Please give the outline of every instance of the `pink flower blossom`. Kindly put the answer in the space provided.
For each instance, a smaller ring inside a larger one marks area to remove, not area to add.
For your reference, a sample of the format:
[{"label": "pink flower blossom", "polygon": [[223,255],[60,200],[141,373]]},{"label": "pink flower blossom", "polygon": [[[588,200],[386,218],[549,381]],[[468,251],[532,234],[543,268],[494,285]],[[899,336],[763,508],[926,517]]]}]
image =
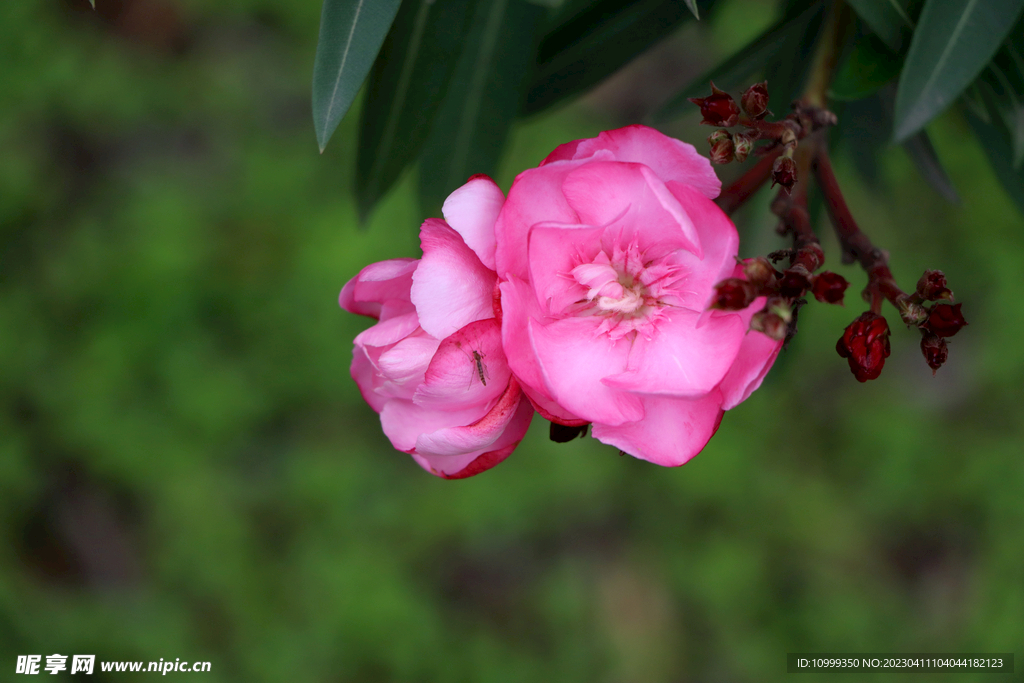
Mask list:
[{"label": "pink flower blossom", "polygon": [[450,196],[444,205],[445,221],[430,218],[421,225],[422,259],[397,259],[371,264],[345,285],[338,300],[343,309],[377,319],[376,323],[356,337],[351,373],[367,403],[379,413],[384,432],[396,449],[409,453],[427,471],[446,478],[467,477],[494,466],[510,454],[524,436],[534,411],[510,371],[501,343],[500,324],[495,316],[494,221],[504,197],[492,180],[478,175]]},{"label": "pink flower blossom", "polygon": [[716,430],[725,411],[744,401],[760,384],[782,345],[762,334],[748,331],[751,316],[765,304],[761,297],[742,311],[707,310],[720,280],[744,275],[736,261],[738,238],[734,225],[712,201],[722,187],[708,162],[693,147],[644,126],[632,126],[559,146],[537,167],[518,175],[497,218],[495,265],[500,282],[503,344],[511,370],[538,411],[546,418],[565,425],[593,424],[593,436],[637,457],[664,465],[680,465],[700,451]]}]

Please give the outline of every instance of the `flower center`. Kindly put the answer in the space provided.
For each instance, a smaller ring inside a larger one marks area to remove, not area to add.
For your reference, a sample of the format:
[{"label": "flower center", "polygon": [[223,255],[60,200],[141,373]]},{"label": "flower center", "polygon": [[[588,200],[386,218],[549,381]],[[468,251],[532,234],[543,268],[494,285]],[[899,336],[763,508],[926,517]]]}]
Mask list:
[{"label": "flower center", "polygon": [[572,309],[576,315],[605,317],[598,332],[607,332],[614,340],[633,332],[639,332],[648,337],[653,334],[657,321],[664,317],[663,308],[670,305],[664,299],[675,293],[680,276],[679,269],[662,257],[647,261],[635,241],[624,247],[617,245],[610,252],[601,249],[590,262],[581,263],[573,268],[569,274],[577,284],[586,289],[586,294]]}]

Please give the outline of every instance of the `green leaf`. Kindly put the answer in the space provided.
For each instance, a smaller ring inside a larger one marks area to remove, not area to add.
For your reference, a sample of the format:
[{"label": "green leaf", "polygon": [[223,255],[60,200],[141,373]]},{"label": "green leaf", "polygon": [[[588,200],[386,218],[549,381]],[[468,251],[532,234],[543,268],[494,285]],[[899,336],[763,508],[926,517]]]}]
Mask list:
[{"label": "green leaf", "polygon": [[910,0],[846,0],[856,13],[881,40],[893,51],[901,52],[905,46],[915,25],[910,14]]},{"label": "green leaf", "polygon": [[[542,42],[538,51],[538,62],[523,108],[523,114],[531,115],[544,110],[599,83],[637,56],[693,18],[686,5],[678,0],[639,0],[630,3],[616,2],[598,2],[588,10],[578,12],[571,21],[551,32]],[[710,5],[709,0],[702,0],[698,3],[706,9]]]},{"label": "green leaf", "polygon": [[89,0],[92,7],[95,11],[95,0]]},{"label": "green leaf", "polygon": [[872,94],[884,85],[898,76],[902,63],[900,56],[887,48],[881,40],[873,35],[867,35],[858,40],[837,72],[831,85],[830,96],[836,100],[847,101],[861,99]]},{"label": "green leaf", "polygon": [[[708,95],[710,82],[727,91],[734,91],[749,84],[750,79],[760,73],[769,57],[790,47],[803,35],[810,20],[816,13],[820,14],[821,8],[819,3],[793,18],[781,20],[764,32],[735,54],[709,72],[694,80],[668,101],[650,117],[655,124],[668,122],[696,109],[688,98]],[[769,93],[773,85],[769,82]]]},{"label": "green leaf", "polygon": [[928,184],[950,203],[959,203],[959,197],[949,177],[941,163],[926,131],[922,130],[903,142],[902,146]]},{"label": "green leaf", "polygon": [[790,0],[784,17],[793,19],[804,18],[798,26],[802,28],[793,39],[782,48],[769,56],[765,65],[764,74],[777,111],[788,112],[790,103],[799,97],[803,91],[813,60],[813,52],[825,21],[826,13],[825,3],[815,3],[808,6],[807,0]]},{"label": "green leaf", "polygon": [[1024,214],[1024,170],[1015,169],[1010,161],[1008,152],[1009,146],[1009,141],[1000,130],[993,126],[985,123],[979,118],[968,111],[967,118],[998,179],[1011,199],[1016,203],[1020,211]]},{"label": "green leaf", "polygon": [[399,11],[372,70],[368,84],[366,101],[362,108],[357,163],[356,192],[361,216],[364,220],[376,203],[396,181],[405,167],[416,159],[430,133],[430,129],[453,75],[472,20],[475,2],[471,0],[406,0]]},{"label": "green leaf", "polygon": [[699,10],[697,5],[696,0],[685,0],[687,7],[693,15],[695,19],[699,20]]},{"label": "green leaf", "polygon": [[1024,0],[928,0],[922,11],[898,85],[895,109],[895,137],[898,142],[904,140],[918,131],[956,99],[985,67],[1013,26],[1024,5]]},{"label": "green leaf", "polygon": [[423,151],[419,174],[419,192],[424,209],[431,210],[439,207],[444,198],[474,174],[495,175],[504,144],[527,86],[536,38],[546,16],[544,8],[519,0],[489,0],[478,3],[471,29],[454,75]]},{"label": "green leaf", "polygon": [[312,103],[314,123],[320,151],[324,150],[329,139],[349,108],[369,71],[399,8],[400,0],[324,0],[313,74]]}]

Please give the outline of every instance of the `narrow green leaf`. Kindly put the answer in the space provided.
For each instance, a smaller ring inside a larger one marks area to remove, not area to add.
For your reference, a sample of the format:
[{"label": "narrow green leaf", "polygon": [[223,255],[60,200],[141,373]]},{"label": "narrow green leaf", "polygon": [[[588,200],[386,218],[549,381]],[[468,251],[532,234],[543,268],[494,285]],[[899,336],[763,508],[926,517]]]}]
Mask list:
[{"label": "narrow green leaf", "polygon": [[699,10],[697,5],[696,0],[685,0],[687,7],[693,15],[695,19],[699,20]]},{"label": "narrow green leaf", "polygon": [[1024,170],[1016,170],[1010,161],[1008,152],[1009,141],[1000,130],[993,126],[985,123],[968,111],[967,118],[998,179],[1006,192],[1017,205],[1020,211],[1024,214]]},{"label": "narrow green leaf", "polygon": [[909,10],[910,0],[846,0],[856,13],[887,46],[894,51],[901,52],[908,41],[914,26]]},{"label": "narrow green leaf", "polygon": [[895,140],[902,141],[913,135],[955,100],[985,67],[1013,26],[1024,5],[1024,0],[928,0],[923,9],[911,43],[897,91],[895,110]]},{"label": "narrow green leaf", "polygon": [[902,143],[904,149],[928,184],[950,203],[959,203],[959,197],[934,148],[926,131],[922,130]]},{"label": "narrow green leaf", "polygon": [[488,0],[478,3],[473,22],[457,67],[422,154],[419,176],[419,190],[424,209],[431,211],[439,206],[445,197],[474,174],[494,174],[500,160],[501,152],[528,83],[534,47],[546,13],[543,8],[520,0]]},{"label": "narrow green leaf", "polygon": [[428,136],[434,119],[456,67],[473,16],[474,0],[406,0],[399,11],[372,70],[368,84],[366,101],[362,109],[357,164],[356,192],[361,216],[364,220],[376,203],[396,181],[405,167],[416,159]]},{"label": "narrow green leaf", "polygon": [[95,10],[95,0],[90,0],[90,3],[93,9]]},{"label": "narrow green leaf", "polygon": [[[572,21],[552,32],[542,43],[538,51],[538,62],[523,109],[524,114],[531,115],[544,110],[599,83],[637,56],[693,18],[685,3],[674,0],[637,0],[631,3],[619,2],[598,2],[593,9],[580,12]],[[697,4],[706,10],[710,5],[710,0],[699,0]],[[602,7],[609,7],[611,11],[597,12]]]},{"label": "narrow green leaf", "polygon": [[810,5],[804,0],[790,0],[786,9],[785,18],[796,19],[804,17],[804,21],[797,25],[803,28],[785,47],[770,55],[765,63],[764,74],[777,111],[787,112],[790,104],[802,94],[813,60],[813,53],[826,18],[826,3],[815,3]]},{"label": "narrow green leaf", "polygon": [[902,60],[899,55],[888,49],[880,39],[873,35],[867,35],[857,40],[849,54],[837,71],[830,88],[831,99],[846,101],[861,99],[870,95],[887,83],[898,76],[902,65]]},{"label": "narrow green leaf", "polygon": [[320,151],[324,150],[329,139],[349,108],[371,67],[398,10],[401,0],[324,0],[312,82],[312,104],[314,123]]},{"label": "narrow green leaf", "polygon": [[[821,13],[820,3],[807,9],[795,17],[781,20],[768,29],[746,46],[711,71],[693,81],[667,102],[650,117],[656,124],[670,121],[689,112],[696,111],[689,98],[709,94],[709,82],[714,81],[717,86],[727,91],[732,91],[748,85],[751,78],[760,73],[769,57],[780,52],[787,52],[806,31],[808,24],[815,15]],[[773,84],[769,82],[769,93],[774,92]]]}]

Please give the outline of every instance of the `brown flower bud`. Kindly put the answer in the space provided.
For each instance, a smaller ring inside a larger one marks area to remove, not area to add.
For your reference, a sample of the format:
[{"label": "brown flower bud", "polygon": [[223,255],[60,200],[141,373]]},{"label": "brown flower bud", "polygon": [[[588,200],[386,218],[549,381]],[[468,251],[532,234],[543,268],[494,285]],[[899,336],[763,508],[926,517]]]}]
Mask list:
[{"label": "brown flower bud", "polygon": [[929,366],[933,371],[933,375],[946,361],[948,357],[948,349],[947,344],[943,338],[929,332],[924,332],[921,342],[921,350]]},{"label": "brown flower bud", "polygon": [[845,291],[850,284],[840,275],[831,271],[824,271],[814,277],[811,290],[814,296],[819,302],[833,304],[838,304],[842,305]]},{"label": "brown flower bud", "polygon": [[878,377],[884,365],[885,359],[890,355],[889,328],[884,317],[868,311],[857,318],[848,326],[837,343],[836,348],[839,355],[847,359],[851,370],[858,381],[863,382]]},{"label": "brown flower bud", "polygon": [[926,270],[918,282],[916,289],[918,296],[927,301],[935,301],[941,299],[952,299],[954,294],[948,289],[945,276],[943,272],[938,270]]},{"label": "brown flower bud", "polygon": [[751,318],[750,329],[763,333],[773,340],[781,341],[786,338],[788,330],[788,324],[781,316],[774,312],[760,311]]},{"label": "brown flower bud", "polygon": [[792,158],[782,156],[776,159],[773,166],[772,177],[772,188],[778,183],[785,189],[787,193],[791,193],[793,187],[797,181],[797,168],[795,163]]},{"label": "brown flower bud", "polygon": [[734,144],[730,136],[729,138],[719,138],[717,142],[712,143],[710,154],[710,160],[716,164],[723,164],[728,163],[734,159]]},{"label": "brown flower bud", "polygon": [[742,163],[753,150],[755,137],[749,133],[739,133],[733,136],[734,150],[735,160]]},{"label": "brown flower bud", "polygon": [[767,86],[767,81],[750,86],[744,93],[741,98],[741,104],[743,111],[753,118],[763,118],[767,113],[767,108],[769,97]]},{"label": "brown flower bud", "polygon": [[739,278],[730,278],[720,282],[716,285],[710,308],[724,310],[741,310],[747,307],[756,297],[756,292],[754,287],[751,283]]},{"label": "brown flower bud", "polygon": [[727,93],[719,89],[712,83],[712,95],[705,98],[690,98],[690,101],[699,106],[703,117],[702,123],[727,128],[736,125],[740,111],[732,97]]},{"label": "brown flower bud", "polygon": [[743,264],[744,272],[748,280],[755,288],[760,289],[768,285],[777,274],[777,272],[766,257],[758,257],[746,260]]},{"label": "brown flower bud", "polygon": [[960,329],[968,324],[960,311],[962,304],[953,305],[941,304],[933,306],[926,321],[922,324],[921,328],[940,337],[950,337],[955,335]]}]

